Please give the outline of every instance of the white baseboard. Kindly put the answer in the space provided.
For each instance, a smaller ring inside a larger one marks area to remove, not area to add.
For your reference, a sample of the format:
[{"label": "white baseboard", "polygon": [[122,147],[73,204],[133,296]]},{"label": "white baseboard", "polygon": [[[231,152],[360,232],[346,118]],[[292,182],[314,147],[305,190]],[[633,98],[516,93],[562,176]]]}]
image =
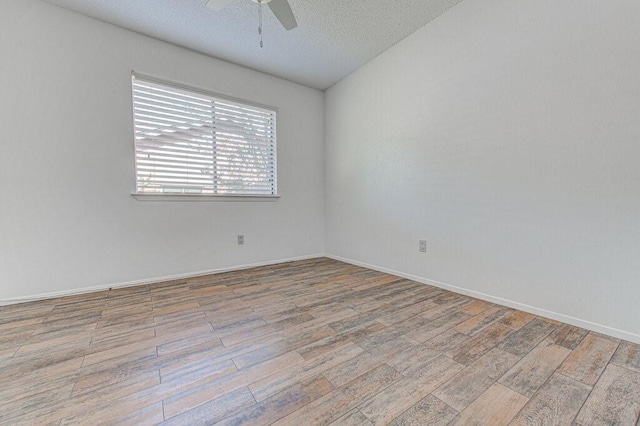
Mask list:
[{"label": "white baseboard", "polygon": [[460,287],[391,269],[378,266],[334,255],[318,253],[318,254],[267,261],[222,268],[152,278],[83,288],[8,299],[0,299],[0,306],[4,306],[21,303],[82,294],[117,288],[132,287],[160,282],[242,270],[258,267],[311,259],[325,257],[350,264],[386,273],[461,294],[501,305],[565,323],[617,338],[640,344],[640,335],[632,333],[551,311]]},{"label": "white baseboard", "polygon": [[640,344],[640,335],[632,333],[573,317],[502,298],[470,290],[453,285],[436,281],[390,269],[329,254],[325,254],[326,257],[339,261],[358,266],[394,275],[414,281],[486,301],[554,320],[617,338]]},{"label": "white baseboard", "polygon": [[167,281],[191,278],[201,276],[243,270],[257,267],[274,265],[284,263],[311,259],[325,257],[323,253],[319,254],[273,260],[230,267],[201,271],[137,280],[106,285],[95,286],[56,292],[46,293],[22,297],[6,299],[0,299],[0,306],[6,306],[21,303],[62,297],[82,294],[107,290],[117,288],[131,287]]}]

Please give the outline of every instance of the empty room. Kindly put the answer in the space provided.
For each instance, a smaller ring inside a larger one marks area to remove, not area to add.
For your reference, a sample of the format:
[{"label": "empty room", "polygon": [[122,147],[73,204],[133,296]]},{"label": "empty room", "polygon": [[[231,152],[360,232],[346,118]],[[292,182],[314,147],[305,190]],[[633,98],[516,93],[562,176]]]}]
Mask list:
[{"label": "empty room", "polygon": [[0,409],[0,425],[598,425],[640,425],[640,4],[637,0],[413,0],[393,1],[229,0],[4,0],[0,8]]}]

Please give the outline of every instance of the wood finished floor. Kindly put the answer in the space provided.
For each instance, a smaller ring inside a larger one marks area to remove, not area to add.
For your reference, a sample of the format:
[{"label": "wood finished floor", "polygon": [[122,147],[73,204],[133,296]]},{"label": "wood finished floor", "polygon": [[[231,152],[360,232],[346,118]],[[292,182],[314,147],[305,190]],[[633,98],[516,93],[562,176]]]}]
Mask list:
[{"label": "wood finished floor", "polygon": [[198,424],[359,425],[444,425],[448,424],[517,425],[637,425],[640,412],[640,349],[638,345],[385,274],[326,259],[317,259],[256,269],[37,302],[0,308],[0,425],[133,424],[194,425]]}]

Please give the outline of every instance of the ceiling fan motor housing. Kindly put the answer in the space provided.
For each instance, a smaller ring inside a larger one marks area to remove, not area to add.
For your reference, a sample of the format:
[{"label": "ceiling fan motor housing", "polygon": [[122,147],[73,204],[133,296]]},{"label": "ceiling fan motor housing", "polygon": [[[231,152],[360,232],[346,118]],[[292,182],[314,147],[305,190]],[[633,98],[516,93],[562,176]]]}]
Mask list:
[{"label": "ceiling fan motor housing", "polygon": [[[253,2],[261,6],[262,5],[268,4],[270,9],[283,26],[287,31],[297,27],[297,23],[295,17],[287,0],[250,0]],[[206,0],[205,3],[208,8],[216,11],[220,11],[236,0]]]}]

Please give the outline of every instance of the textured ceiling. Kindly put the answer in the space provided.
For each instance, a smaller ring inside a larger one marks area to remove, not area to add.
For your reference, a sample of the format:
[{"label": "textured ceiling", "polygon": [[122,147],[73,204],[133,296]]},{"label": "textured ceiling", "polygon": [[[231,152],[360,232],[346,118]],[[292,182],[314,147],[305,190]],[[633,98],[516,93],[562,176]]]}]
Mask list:
[{"label": "textured ceiling", "polygon": [[298,22],[298,27],[287,33],[266,6],[264,10],[264,48],[260,48],[257,32],[258,6],[249,0],[236,0],[223,11],[215,12],[205,7],[205,0],[45,0],[45,1],[130,30],[172,43],[215,57],[274,75],[312,87],[324,90],[449,9],[462,0],[288,0]]}]

